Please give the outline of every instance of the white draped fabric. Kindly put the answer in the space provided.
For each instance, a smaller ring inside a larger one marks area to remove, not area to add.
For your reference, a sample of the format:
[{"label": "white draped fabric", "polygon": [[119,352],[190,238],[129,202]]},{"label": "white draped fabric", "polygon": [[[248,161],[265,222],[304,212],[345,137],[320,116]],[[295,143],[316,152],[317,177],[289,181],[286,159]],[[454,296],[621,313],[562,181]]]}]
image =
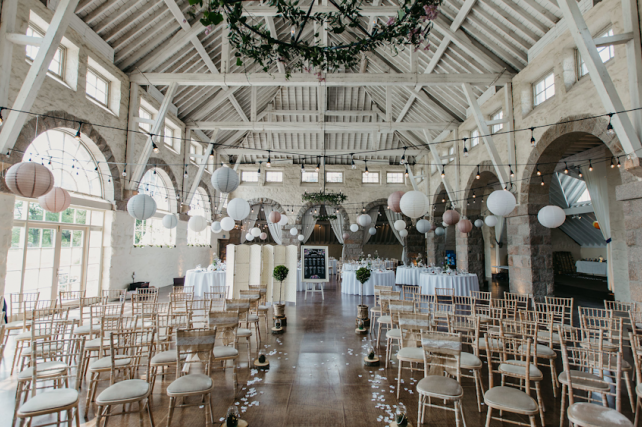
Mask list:
[{"label": "white draped fabric", "polygon": [[302,219],[302,233],[304,237],[303,244],[308,240],[312,233],[316,224],[316,220],[309,209],[304,215]]},{"label": "white draped fabric", "polygon": [[184,286],[194,286],[194,295],[200,297],[204,296],[204,292],[209,292],[211,286],[225,286],[226,278],[226,271],[209,271],[194,269],[186,272],[185,282]]},{"label": "white draped fabric", "polygon": [[242,226],[243,226],[241,234],[241,244],[245,243],[246,241],[245,235],[255,226],[258,215],[260,209],[260,205],[253,206],[254,212],[251,212],[249,216],[244,220],[242,222]]},{"label": "white draped fabric", "polygon": [[577,272],[580,273],[590,274],[597,275],[608,276],[608,262],[602,262],[580,261],[575,262]]},{"label": "white draped fabric", "polygon": [[[273,239],[277,245],[282,245],[282,226],[277,223],[272,223],[268,220],[267,222],[270,233]],[[264,208],[265,218],[269,218],[270,213],[275,210],[272,205],[265,205]]]},{"label": "white draped fabric", "polygon": [[408,259],[406,247],[406,238],[401,237],[398,230],[395,229],[394,225],[395,221],[404,219],[403,218],[402,214],[394,212],[390,209],[386,209],[385,211],[390,226],[394,234],[397,239],[401,244],[403,248],[402,255],[402,261],[404,265],[408,265]]},{"label": "white draped fabric", "polygon": [[369,228],[374,227],[376,224],[378,216],[379,211],[379,207],[376,207],[372,209],[368,213],[371,219],[371,225],[363,229],[363,245],[368,244],[366,243],[370,240],[371,236],[369,232]]},{"label": "white draped fabric", "polygon": [[421,273],[420,275],[419,284],[422,294],[435,294],[435,288],[447,288],[454,289],[454,294],[458,296],[470,296],[470,291],[478,291],[479,287],[477,275],[471,274],[448,275],[444,274]]},{"label": "white draped fabric", "polygon": [[[374,286],[390,286],[392,291],[393,290],[395,278],[393,271],[380,271],[382,272],[372,271],[370,279],[363,284],[363,295],[374,295]],[[345,294],[357,295],[361,295],[361,284],[356,278],[356,271],[347,271],[342,273],[341,292]]]},{"label": "white draped fabric", "polygon": [[591,201],[595,215],[600,227],[600,230],[606,242],[607,254],[607,277],[609,290],[613,290],[613,282],[614,278],[610,219],[609,197],[606,162],[597,162],[593,167],[593,171],[589,171],[588,166],[581,166],[582,172]]},{"label": "white draped fabric", "polygon": [[344,221],[343,215],[340,212],[336,214],[338,219],[330,219],[331,227],[338,241],[342,246],[342,260],[344,256],[344,251],[345,249],[343,237]]}]

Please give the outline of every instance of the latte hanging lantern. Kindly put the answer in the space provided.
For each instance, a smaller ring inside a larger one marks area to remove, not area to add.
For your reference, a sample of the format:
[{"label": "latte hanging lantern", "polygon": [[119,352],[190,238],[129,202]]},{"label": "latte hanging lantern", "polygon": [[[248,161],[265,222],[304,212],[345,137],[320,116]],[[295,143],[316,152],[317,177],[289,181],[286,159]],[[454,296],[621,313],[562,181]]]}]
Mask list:
[{"label": "latte hanging lantern", "polygon": [[344,241],[344,242],[348,239],[350,238],[350,234],[346,232],[345,233],[344,232],[342,236]]},{"label": "latte hanging lantern", "polygon": [[7,171],[5,177],[6,184],[10,191],[21,196],[28,198],[37,198],[50,192],[54,186],[54,177],[51,171],[46,167],[38,163],[30,162],[22,162],[13,165]]},{"label": "latte hanging lantern", "polygon": [[228,215],[235,220],[240,221],[246,219],[249,215],[251,209],[249,203],[245,200],[241,198],[234,198],[228,203],[227,210]]},{"label": "latte hanging lantern", "polygon": [[473,228],[473,224],[467,219],[462,219],[457,223],[457,227],[461,233],[465,234],[469,233],[472,229]]},{"label": "latte hanging lantern", "polygon": [[492,215],[488,216],[484,219],[485,224],[490,227],[494,227],[496,226],[498,222],[498,218],[496,216]]},{"label": "latte hanging lantern", "polygon": [[221,223],[218,221],[216,221],[212,223],[211,227],[211,231],[214,233],[218,233],[221,231],[222,231]]},{"label": "latte hanging lantern", "polygon": [[425,194],[419,191],[409,191],[402,196],[399,203],[400,211],[412,219],[423,217],[428,211],[429,207],[429,201]]},{"label": "latte hanging lantern", "polygon": [[431,221],[429,221],[425,219],[420,219],[422,220],[417,221],[416,226],[417,231],[422,234],[426,233],[430,231],[432,226],[430,222]]},{"label": "latte hanging lantern", "polygon": [[46,194],[38,198],[38,202],[43,209],[50,212],[57,213],[61,212],[67,209],[71,202],[71,197],[67,190],[60,187],[55,187]]},{"label": "latte hanging lantern", "polygon": [[216,170],[215,170],[211,177],[211,183],[214,188],[218,191],[222,193],[230,193],[234,191],[238,188],[240,182],[239,177],[237,173],[234,169],[227,167],[222,167]]},{"label": "latte hanging lantern", "polygon": [[127,210],[129,214],[133,217],[138,220],[145,220],[151,218],[156,212],[157,207],[154,199],[146,194],[139,194],[134,196],[128,201],[127,206]]},{"label": "latte hanging lantern", "polygon": [[489,195],[487,201],[487,206],[490,211],[495,215],[502,216],[508,216],[514,209],[516,205],[516,201],[515,197],[511,192],[503,190],[496,190]]},{"label": "latte hanging lantern", "polygon": [[207,221],[204,217],[199,215],[195,215],[190,218],[188,222],[188,228],[192,231],[198,233],[206,229],[207,225]]},{"label": "latte hanging lantern", "polygon": [[542,208],[538,213],[538,220],[544,227],[549,228],[557,228],[564,224],[566,218],[566,214],[563,209],[558,206],[553,205],[549,205]]},{"label": "latte hanging lantern", "polygon": [[260,237],[261,240],[266,240],[268,236],[267,237],[267,233],[263,232],[262,232],[259,237]]},{"label": "latte hanging lantern", "polygon": [[448,226],[454,225],[458,223],[460,219],[460,214],[456,211],[451,209],[446,211],[445,211],[443,215],[443,222]]},{"label": "latte hanging lantern", "polygon": [[220,221],[221,227],[224,231],[231,231],[235,226],[235,220],[230,217],[225,217]]},{"label": "latte hanging lantern", "polygon": [[399,231],[404,229],[406,228],[406,224],[404,220],[398,220],[394,222],[394,228]]},{"label": "latte hanging lantern", "polygon": [[168,214],[163,217],[162,222],[163,226],[168,229],[172,229],[178,226],[178,220],[175,214]]},{"label": "latte hanging lantern", "polygon": [[271,223],[276,224],[280,222],[281,220],[281,213],[277,211],[273,211],[269,214],[268,219]]},{"label": "latte hanging lantern", "polygon": [[401,213],[400,205],[400,201],[402,197],[405,193],[402,191],[396,191],[391,194],[388,198],[388,208],[394,212],[399,213]]},{"label": "latte hanging lantern", "polygon": [[364,214],[361,215],[357,217],[357,221],[358,225],[363,226],[361,227],[366,227],[370,225],[372,221],[370,215]]}]

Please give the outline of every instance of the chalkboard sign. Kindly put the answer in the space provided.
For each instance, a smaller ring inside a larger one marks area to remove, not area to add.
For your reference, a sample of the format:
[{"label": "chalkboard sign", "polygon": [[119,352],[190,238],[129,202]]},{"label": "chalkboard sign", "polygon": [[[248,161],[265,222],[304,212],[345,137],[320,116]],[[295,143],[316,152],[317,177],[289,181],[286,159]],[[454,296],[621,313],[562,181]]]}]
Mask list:
[{"label": "chalkboard sign", "polygon": [[301,246],[301,273],[303,282],[329,282],[328,265],[328,246]]}]

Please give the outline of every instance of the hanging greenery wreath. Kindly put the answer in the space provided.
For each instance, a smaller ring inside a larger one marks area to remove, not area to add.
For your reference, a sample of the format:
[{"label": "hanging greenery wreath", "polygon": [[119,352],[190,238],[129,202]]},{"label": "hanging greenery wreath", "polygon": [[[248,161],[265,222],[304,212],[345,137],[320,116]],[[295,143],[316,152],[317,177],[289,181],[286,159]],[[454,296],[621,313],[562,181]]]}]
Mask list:
[{"label": "hanging greenery wreath", "polygon": [[347,196],[342,193],[329,193],[323,192],[307,193],[306,191],[302,197],[303,202],[310,202],[322,204],[327,204],[337,206],[341,204],[347,200]]},{"label": "hanging greenery wreath", "polygon": [[314,218],[318,221],[325,221],[336,220],[338,216],[334,215],[314,215]]},{"label": "hanging greenery wreath", "polygon": [[[263,18],[252,19],[245,13],[241,0],[188,0],[193,7],[189,12],[194,18],[199,11],[194,6],[205,6],[201,16],[201,23],[206,26],[206,35],[225,19],[230,30],[228,37],[235,52],[237,66],[242,66],[244,56],[259,64],[265,73],[278,62],[285,64],[288,77],[292,70],[303,71],[315,71],[319,80],[323,80],[323,72],[356,66],[364,54],[383,46],[389,46],[394,55],[406,48],[429,50],[428,35],[432,28],[432,21],[436,18],[441,0],[402,0],[397,15],[388,17],[386,23],[375,21],[370,32],[366,23],[372,18],[361,15],[362,0],[328,0],[338,10],[330,12],[313,12],[315,0],[305,9],[299,8],[299,0],[268,0],[263,4],[276,9],[276,14],[281,17],[286,27],[291,27],[290,40],[282,40],[271,33]],[[344,40],[351,40],[341,44],[324,46],[319,28],[325,27],[328,34],[341,35],[345,33]],[[308,23],[316,24],[311,37],[303,32]]]}]

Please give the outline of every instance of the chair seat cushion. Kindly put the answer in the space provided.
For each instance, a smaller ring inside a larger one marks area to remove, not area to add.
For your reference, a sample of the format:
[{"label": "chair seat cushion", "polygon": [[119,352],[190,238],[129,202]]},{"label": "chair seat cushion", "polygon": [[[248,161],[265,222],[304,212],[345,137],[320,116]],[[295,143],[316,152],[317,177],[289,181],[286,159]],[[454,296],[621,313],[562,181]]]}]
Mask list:
[{"label": "chair seat cushion", "polygon": [[[18,334],[14,337],[16,341],[30,341],[32,336],[30,331],[26,331]],[[43,335],[38,335],[34,338],[39,339],[43,339],[51,335],[49,334],[41,334]]]},{"label": "chair seat cushion", "polygon": [[[101,342],[101,338],[96,338],[85,342],[85,350],[95,350],[100,348]],[[103,341],[103,347],[109,349],[110,343],[110,339],[108,338],[104,338]]]},{"label": "chair seat cushion", "polygon": [[110,386],[97,396],[96,402],[98,405],[116,401],[130,400],[144,397],[148,394],[150,385],[145,380],[137,379],[131,379],[116,383]]},{"label": "chair seat cushion", "polygon": [[[25,323],[23,320],[17,320],[5,324],[6,331],[7,330],[11,330],[22,329]],[[31,321],[27,321],[28,325],[32,323]]]},{"label": "chair seat cushion", "polygon": [[[587,348],[595,350],[599,350],[599,344],[598,340],[591,339],[580,343],[581,348]],[[603,340],[602,344],[602,348],[604,351],[613,352],[618,351],[618,344],[611,343],[607,340]]]},{"label": "chair seat cushion", "polygon": [[[571,370],[571,376],[573,383],[573,387],[586,390],[587,389],[601,391],[609,391],[611,387],[607,384],[599,377],[590,373],[576,370]],[[568,384],[567,373],[568,372],[564,371],[558,375],[559,382],[563,384]]]},{"label": "chair seat cushion", "polygon": [[252,333],[250,329],[240,328],[238,328],[237,331],[237,336],[240,337],[248,337],[252,336]]},{"label": "chair seat cushion", "polygon": [[[111,359],[108,355],[108,357],[104,357],[97,360],[92,361],[89,365],[89,369],[94,370],[102,370],[111,368]],[[115,363],[116,367],[121,367],[126,366],[131,364],[131,358],[116,358]]]},{"label": "chair seat cushion", "polygon": [[516,411],[522,413],[536,413],[538,410],[538,404],[534,399],[525,393],[513,387],[499,386],[501,387],[495,387],[487,391],[484,395],[484,400],[486,404],[494,408],[504,409],[510,411]]},{"label": "chair seat cushion", "polygon": [[213,386],[212,380],[209,376],[202,374],[189,374],[181,377],[172,382],[167,388],[167,394],[175,394],[192,393],[210,390]]},{"label": "chair seat cushion", "polygon": [[539,341],[543,341],[548,342],[549,340],[553,342],[554,344],[558,344],[562,341],[560,341],[560,337],[558,333],[552,333],[545,331],[539,331],[537,334],[537,338]]},{"label": "chair seat cushion", "polygon": [[214,358],[222,358],[233,357],[238,356],[238,350],[230,346],[218,346],[214,347]]},{"label": "chair seat cushion", "polygon": [[400,339],[401,337],[401,333],[400,329],[391,329],[386,332],[386,338],[395,339]]},{"label": "chair seat cushion", "polygon": [[[499,365],[499,373],[505,373],[511,375],[517,375],[525,377],[526,371],[526,365],[525,361],[517,360],[511,360],[510,363],[503,363]],[[541,371],[535,365],[531,363],[529,367],[530,373],[530,379],[535,381],[539,381],[543,379],[543,375]]]},{"label": "chair seat cushion", "polygon": [[588,427],[618,427],[633,426],[633,423],[625,416],[614,409],[603,407],[605,406],[583,402],[570,405],[568,409],[568,414],[569,420],[576,424]]},{"label": "chair seat cushion", "polygon": [[[486,350],[487,347],[486,342],[486,338],[484,337],[480,337],[477,345],[479,349]],[[491,339],[491,346],[494,350],[501,347],[501,342],[497,339],[492,338],[494,339]]]},{"label": "chair seat cushion", "polygon": [[[555,351],[546,345],[541,344],[537,344],[536,349],[538,358],[553,359],[557,357]],[[517,349],[521,352],[523,351],[523,346],[521,346]],[[531,352],[534,353],[535,349],[532,345],[531,348]]]},{"label": "chair seat cushion", "polygon": [[63,302],[59,305],[62,306],[63,308],[74,307],[79,307],[80,305],[80,300],[78,299],[72,299],[74,300],[69,300],[61,301]]},{"label": "chair seat cushion", "polygon": [[391,322],[391,316],[387,315],[383,315],[385,316],[381,316],[377,319],[379,323],[390,324]]},{"label": "chair seat cushion", "polygon": [[264,311],[269,309],[269,307],[265,305],[259,305],[257,310]]},{"label": "chair seat cushion", "polygon": [[100,327],[99,325],[95,325],[94,324],[93,329],[91,324],[87,324],[79,326],[78,326],[74,328],[74,334],[79,335],[84,335],[88,334],[93,331],[95,333],[99,333],[100,331]]},{"label": "chair seat cushion", "polygon": [[[177,350],[166,350],[168,351],[159,352],[153,356],[150,362],[153,365],[164,365],[169,364],[176,363],[177,359]],[[184,359],[188,356],[186,354],[182,354],[180,358]]]},{"label": "chair seat cushion", "polygon": [[481,368],[482,364],[481,360],[473,354],[465,352],[460,352],[460,364],[461,368],[466,369],[476,369]]},{"label": "chair seat cushion", "polygon": [[[37,365],[37,377],[40,378],[55,376],[62,374],[68,369],[68,365],[66,363],[58,361],[49,361],[47,362],[39,362]],[[18,376],[19,379],[30,379],[33,374],[33,367],[29,367],[20,372]]]},{"label": "chair seat cushion", "polygon": [[424,354],[423,348],[411,347],[404,347],[399,350],[397,354],[397,359],[410,359],[419,361],[423,362]]},{"label": "chair seat cushion", "polygon": [[259,316],[254,314],[250,314],[248,317],[248,321],[251,322],[258,322],[259,320]]},{"label": "chair seat cushion", "polygon": [[454,379],[449,377],[438,375],[430,375],[420,380],[417,384],[417,392],[434,395],[452,397],[458,397],[463,395],[463,390],[460,384]]},{"label": "chair seat cushion", "polygon": [[78,391],[66,388],[62,388],[37,394],[37,395],[31,398],[19,408],[18,414],[27,414],[31,413],[51,410],[72,405],[78,401],[79,395]]}]

